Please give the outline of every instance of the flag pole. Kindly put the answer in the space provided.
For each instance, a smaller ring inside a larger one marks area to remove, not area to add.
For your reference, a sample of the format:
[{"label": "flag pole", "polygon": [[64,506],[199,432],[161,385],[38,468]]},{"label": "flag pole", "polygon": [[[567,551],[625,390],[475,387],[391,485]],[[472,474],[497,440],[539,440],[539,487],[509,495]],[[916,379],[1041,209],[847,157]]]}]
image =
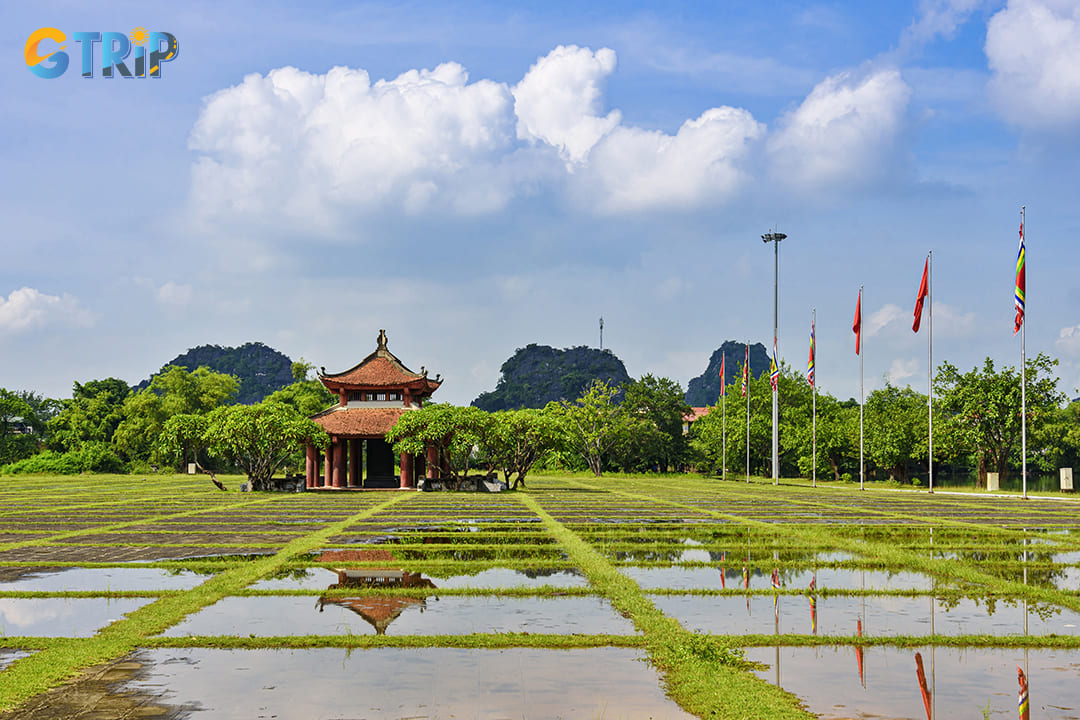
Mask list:
[{"label": "flag pole", "polygon": [[814,374],[811,386],[812,390],[812,487],[816,487],[816,340],[815,336],[816,318],[816,308],[812,308],[811,354],[811,359],[813,363],[813,370]]},{"label": "flag pole", "polygon": [[726,376],[725,357],[722,350],[721,381],[722,422],[722,480],[726,481]]},{"label": "flag pole", "polygon": [[[860,490],[864,490],[864,384],[864,353],[862,353],[860,348],[859,358],[860,356]],[[859,341],[861,345],[861,315],[860,313],[859,334]],[[864,286],[860,286],[859,297],[860,309],[861,307],[861,294]]]},{"label": "flag pole", "polygon": [[932,249],[928,254],[928,298],[929,303],[928,314],[928,419],[928,463],[929,493],[933,494],[933,358],[932,350],[933,328],[932,257]]},{"label": "flag pole", "polygon": [[[1021,416],[1022,422],[1022,465],[1023,499],[1027,499],[1026,427],[1026,249],[1024,256],[1025,268],[1025,307],[1023,321],[1021,327],[1021,374],[1022,408]],[[1026,240],[1023,236],[1025,229],[1025,216],[1026,206],[1021,206],[1021,244],[1024,245]]]},{"label": "flag pole", "polygon": [[750,484],[750,387],[749,376],[750,372],[749,367],[749,339],[745,346],[744,379],[746,387],[746,483]]}]

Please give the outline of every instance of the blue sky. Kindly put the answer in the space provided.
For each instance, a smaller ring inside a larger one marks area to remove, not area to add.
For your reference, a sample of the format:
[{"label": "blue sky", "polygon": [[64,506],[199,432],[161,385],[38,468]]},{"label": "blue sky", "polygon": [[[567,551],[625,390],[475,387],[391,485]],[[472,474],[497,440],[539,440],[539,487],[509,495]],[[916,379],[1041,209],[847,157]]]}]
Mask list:
[{"label": "blue sky", "polygon": [[[1019,364],[1019,338],[1012,335],[1012,288],[1021,205],[1027,205],[1028,353],[1046,352],[1060,360],[1061,389],[1074,398],[1080,385],[1080,3],[1057,0],[934,0],[909,3],[318,3],[109,3],[106,10],[73,2],[7,3],[0,10],[0,43],[9,50],[0,71],[0,211],[5,229],[0,270],[0,386],[68,397],[73,382],[114,375],[135,383],[190,346],[258,341],[336,372],[371,352],[381,327],[399,358],[447,377],[437,399],[464,404],[495,385],[501,362],[530,341],[560,347],[598,344],[598,317],[605,319],[604,341],[636,377],[649,372],[685,383],[704,370],[711,352],[727,339],[769,343],[772,326],[772,250],[759,236],[775,227],[789,236],[780,247],[779,353],[790,365],[804,367],[811,311],[817,308],[818,374],[822,389],[840,397],[857,396],[859,368],[850,327],[858,288],[864,284],[865,371],[868,390],[889,381],[926,391],[926,331],[910,332],[912,308],[926,253],[934,252],[934,358],[969,370],[990,355],[998,364]],[[139,26],[176,35],[181,51],[157,79],[81,78],[76,48],[67,73],[49,81],[29,72],[22,51],[36,28],[127,33]]]}]

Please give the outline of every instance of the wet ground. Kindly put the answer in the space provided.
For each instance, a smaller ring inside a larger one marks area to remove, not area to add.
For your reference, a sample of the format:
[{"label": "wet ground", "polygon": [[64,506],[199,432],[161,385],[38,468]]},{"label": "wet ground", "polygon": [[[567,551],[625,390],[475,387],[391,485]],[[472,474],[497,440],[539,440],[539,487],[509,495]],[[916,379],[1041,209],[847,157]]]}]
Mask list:
[{"label": "wet ground", "polygon": [[[515,494],[484,496],[391,493],[278,495],[219,493],[203,481],[184,478],[140,484],[117,477],[96,490],[42,481],[37,488],[0,490],[0,686],[39,650],[64,642],[96,643],[105,626],[128,627],[130,614],[153,602],[193,596],[219,580],[225,592],[208,598],[159,635],[144,634],[145,647],[83,673],[74,683],[38,696],[2,718],[182,718],[689,717],[669,700],[642,650],[614,646],[641,638],[632,621],[619,613]],[[1018,663],[1031,679],[1033,717],[1079,718],[1080,657],[1078,651],[1037,647],[1025,650],[933,646],[944,638],[1021,637],[1027,642],[1080,635],[1080,503],[785,488],[783,501],[760,485],[672,480],[563,481],[538,477],[527,496],[642,589],[648,602],[692,632],[721,636],[776,635],[778,647],[750,647],[748,657],[766,665],[759,677],[787,688],[823,717],[927,718],[914,657],[921,656],[933,717],[1014,717]],[[365,638],[380,634],[415,647],[274,647],[299,638]],[[836,645],[836,637],[927,637],[923,648]],[[482,637],[556,644],[572,638],[581,648],[483,647]],[[268,648],[178,647],[193,635],[209,646],[270,638]],[[789,635],[818,637],[815,647],[784,647]],[[983,593],[1005,581],[1011,582],[1008,596]]]}]

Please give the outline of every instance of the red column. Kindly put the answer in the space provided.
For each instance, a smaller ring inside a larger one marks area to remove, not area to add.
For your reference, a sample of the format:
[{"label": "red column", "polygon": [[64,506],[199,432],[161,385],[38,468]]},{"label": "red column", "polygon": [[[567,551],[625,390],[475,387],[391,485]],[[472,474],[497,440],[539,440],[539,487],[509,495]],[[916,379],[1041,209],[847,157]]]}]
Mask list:
[{"label": "red column", "polygon": [[325,468],[323,477],[321,487],[330,487],[332,477],[334,470],[334,450],[336,439],[331,436],[331,444],[326,448],[324,464]]},{"label": "red column", "polygon": [[437,479],[438,465],[438,454],[437,449],[433,446],[429,445],[426,449],[426,479],[433,480]]},{"label": "red column", "polygon": [[360,484],[359,470],[360,472],[361,448],[362,440],[356,439],[350,439],[348,449],[349,461],[348,487],[358,487]]},{"label": "red column", "polygon": [[345,449],[346,441],[340,438],[334,447],[334,461],[332,481],[333,488],[339,488],[343,487],[343,477],[347,469],[345,461]]},{"label": "red column", "polygon": [[403,489],[413,487],[413,457],[411,454],[402,452],[400,458],[400,463],[401,471],[399,487]]},{"label": "red column", "polygon": [[315,487],[317,471],[316,448],[309,443],[306,448],[305,474],[306,488],[309,489]]}]

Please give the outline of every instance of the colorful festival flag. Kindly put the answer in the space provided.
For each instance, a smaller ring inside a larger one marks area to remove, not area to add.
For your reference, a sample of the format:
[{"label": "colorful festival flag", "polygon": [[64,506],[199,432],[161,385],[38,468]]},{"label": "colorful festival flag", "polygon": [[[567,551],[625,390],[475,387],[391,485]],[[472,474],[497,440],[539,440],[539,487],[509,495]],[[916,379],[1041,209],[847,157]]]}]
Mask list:
[{"label": "colorful festival flag", "polygon": [[776,345],[774,341],[774,345],[770,368],[770,384],[773,392],[776,392],[778,388],[779,372],[776,361]]},{"label": "colorful festival flag", "polygon": [[810,334],[809,352],[807,368],[807,380],[810,386],[813,388],[815,383],[815,356],[816,352],[815,343],[815,328],[813,322],[812,324]]},{"label": "colorful festival flag", "polygon": [[1018,671],[1019,692],[1018,695],[1018,710],[1019,720],[1029,720],[1030,716],[1029,712],[1028,683],[1025,674],[1021,668],[1017,665]]},{"label": "colorful festival flag", "polygon": [[809,599],[809,606],[811,618],[811,626],[812,632],[815,636],[817,633],[817,610],[816,587],[816,573],[812,578],[809,588],[810,592]]},{"label": "colorful festival flag", "polygon": [[856,338],[855,350],[857,355],[860,354],[861,342],[861,328],[862,324],[861,309],[861,289],[860,287],[854,318],[852,329],[855,334]]},{"label": "colorful festival flag", "polygon": [[1014,326],[1014,335],[1020,330],[1025,318],[1025,297],[1026,281],[1025,258],[1024,229],[1022,222],[1019,230],[1020,242],[1016,266],[1016,271],[1014,295],[1014,300],[1016,311]]},{"label": "colorful festival flag", "polygon": [[725,364],[726,356],[722,354],[721,364],[719,373],[720,379],[720,397],[724,397],[726,394],[726,379]]},{"label": "colorful festival flag", "polygon": [[914,319],[912,327],[914,333],[918,333],[920,327],[924,301],[928,295],[929,289],[928,282],[929,256],[925,264],[920,286],[918,291],[914,309]]},{"label": "colorful festival flag", "polygon": [[742,374],[741,396],[746,398],[748,390],[749,362],[749,347],[747,343],[745,347],[745,359]]}]

